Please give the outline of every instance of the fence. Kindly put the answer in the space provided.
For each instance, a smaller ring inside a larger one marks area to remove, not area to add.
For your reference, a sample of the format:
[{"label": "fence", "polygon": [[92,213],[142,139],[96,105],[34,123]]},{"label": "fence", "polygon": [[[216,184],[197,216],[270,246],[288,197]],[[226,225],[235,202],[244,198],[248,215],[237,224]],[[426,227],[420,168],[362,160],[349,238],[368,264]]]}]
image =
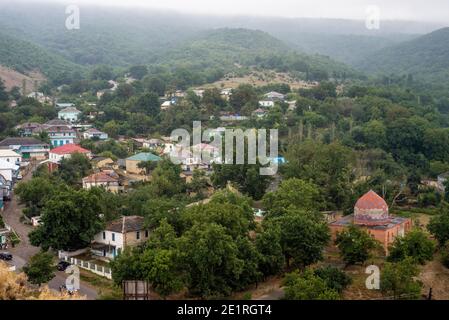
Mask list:
[{"label": "fence", "polygon": [[74,265],[108,279],[112,279],[112,273],[111,268],[99,265],[89,261],[85,261],[80,259],[75,258],[66,256],[63,256],[62,259]]}]

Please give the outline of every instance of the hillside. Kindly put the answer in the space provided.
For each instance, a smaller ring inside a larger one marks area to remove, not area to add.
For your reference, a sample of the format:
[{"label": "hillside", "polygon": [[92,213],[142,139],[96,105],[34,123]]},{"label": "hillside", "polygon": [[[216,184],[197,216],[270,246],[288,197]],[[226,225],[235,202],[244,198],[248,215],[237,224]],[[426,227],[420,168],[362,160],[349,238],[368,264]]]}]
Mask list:
[{"label": "hillside", "polygon": [[292,72],[303,73],[304,78],[311,78],[331,76],[354,75],[354,71],[346,65],[332,60],[327,57],[318,55],[308,55],[300,53],[280,40],[263,31],[239,28],[235,29],[227,28],[222,28],[203,32],[195,38],[172,50],[168,51],[155,59],[156,63],[175,66],[179,65],[197,68],[214,68],[228,71],[240,69],[244,67],[257,67],[285,72]]},{"label": "hillside", "polygon": [[449,28],[443,28],[410,41],[379,50],[357,64],[357,67],[364,71],[371,73],[381,73],[401,75],[406,75],[411,74],[416,79],[435,82],[446,81],[449,75]]},{"label": "hillside", "polygon": [[367,30],[362,21],[334,19],[322,19],[300,18],[296,19],[240,16],[236,17],[196,15],[165,11],[107,8],[91,6],[83,7],[81,30],[65,30],[65,22],[64,7],[56,4],[40,4],[0,3],[0,28],[6,33],[37,44],[75,63],[85,65],[104,64],[127,67],[134,64],[150,64],[168,51],[172,52],[190,40],[197,41],[199,36],[212,29],[239,28],[264,31],[295,49],[308,54],[327,55],[332,59],[351,64],[367,56],[372,52],[410,39],[416,34],[424,34],[441,27],[433,24],[386,21],[378,31]]},{"label": "hillside", "polygon": [[0,65],[0,79],[2,79],[7,90],[11,90],[14,86],[15,87],[23,88],[24,81],[25,81],[26,87],[25,86],[26,92],[24,93],[28,93],[37,89],[36,86],[38,87],[41,83],[46,81],[46,79],[40,72],[32,71],[27,73],[27,75],[18,72],[10,68],[5,67]]},{"label": "hillside", "polygon": [[22,74],[27,75],[31,72],[40,72],[48,78],[56,83],[62,82],[71,75],[76,72],[81,73],[83,72],[83,68],[57,55],[52,53],[41,47],[32,43],[25,41],[0,33],[0,65],[13,69]]}]

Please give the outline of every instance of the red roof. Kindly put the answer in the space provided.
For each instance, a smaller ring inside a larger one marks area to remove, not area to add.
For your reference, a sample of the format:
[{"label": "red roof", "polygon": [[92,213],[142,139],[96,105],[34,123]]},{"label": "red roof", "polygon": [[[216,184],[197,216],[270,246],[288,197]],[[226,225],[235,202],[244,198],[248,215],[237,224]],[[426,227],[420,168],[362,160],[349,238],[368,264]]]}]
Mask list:
[{"label": "red roof", "polygon": [[67,144],[62,146],[61,146],[51,150],[50,152],[55,154],[62,155],[77,153],[82,153],[86,154],[92,152],[88,150],[83,148],[78,145],[74,144]]},{"label": "red roof", "polygon": [[388,210],[388,206],[384,199],[377,194],[377,193],[372,190],[369,191],[369,192],[364,195],[356,202],[355,207],[356,208],[364,210],[380,209],[385,210],[383,211]]}]

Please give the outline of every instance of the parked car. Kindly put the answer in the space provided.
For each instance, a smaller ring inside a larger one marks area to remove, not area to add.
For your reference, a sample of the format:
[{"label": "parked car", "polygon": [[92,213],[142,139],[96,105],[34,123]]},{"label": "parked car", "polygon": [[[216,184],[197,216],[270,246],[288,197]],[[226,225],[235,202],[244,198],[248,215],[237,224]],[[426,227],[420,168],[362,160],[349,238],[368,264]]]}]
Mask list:
[{"label": "parked car", "polygon": [[57,270],[60,271],[65,271],[71,264],[69,262],[65,261],[60,261],[57,265]]},{"label": "parked car", "polygon": [[17,177],[17,180],[22,180],[23,178],[23,177],[20,173]]},{"label": "parked car", "polygon": [[8,252],[3,252],[1,253],[0,254],[0,260],[9,261],[11,261],[13,258],[12,254],[11,254]]}]

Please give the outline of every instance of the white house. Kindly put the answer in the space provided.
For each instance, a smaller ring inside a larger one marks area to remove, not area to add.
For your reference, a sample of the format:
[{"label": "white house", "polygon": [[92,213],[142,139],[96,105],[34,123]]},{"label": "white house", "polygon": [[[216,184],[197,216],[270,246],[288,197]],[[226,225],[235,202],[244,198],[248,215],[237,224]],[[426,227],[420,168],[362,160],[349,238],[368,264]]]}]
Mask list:
[{"label": "white house", "polygon": [[75,144],[67,144],[62,146],[61,146],[51,150],[49,154],[49,160],[54,163],[59,163],[62,159],[66,159],[70,158],[72,154],[76,153],[80,153],[86,155],[90,159],[92,155],[90,151],[79,146]]},{"label": "white house", "polygon": [[261,100],[263,101],[259,101],[259,106],[267,108],[271,108],[274,107],[275,104],[274,101],[270,100]]},{"label": "white house", "polygon": [[266,94],[265,93],[265,97],[269,100],[283,100],[285,99],[285,95],[274,91],[273,91]]},{"label": "white house", "polygon": [[4,160],[7,162],[18,165],[21,161],[21,155],[10,149],[0,149],[0,161],[3,160]]},{"label": "white house", "polygon": [[75,104],[73,103],[56,103],[56,107],[62,109],[66,108],[75,107]]},{"label": "white house", "polygon": [[98,130],[94,128],[91,128],[84,132],[83,135],[84,139],[92,139],[96,138],[100,140],[107,140],[108,138],[108,134],[104,132]]},{"label": "white house", "polygon": [[126,248],[138,245],[148,240],[149,235],[149,231],[144,229],[144,218],[139,216],[123,216],[123,217],[108,223],[105,229],[96,235],[91,246],[91,252],[97,256],[109,259],[113,259]]},{"label": "white house", "polygon": [[77,122],[81,113],[81,111],[80,111],[74,107],[68,107],[58,112],[58,118],[62,120],[66,120],[73,123],[73,122]]},{"label": "white house", "polygon": [[17,176],[19,172],[20,166],[14,163],[6,161],[7,160],[1,159],[0,160],[0,174],[10,187],[11,185],[12,187],[12,183],[15,178],[17,178]]}]

